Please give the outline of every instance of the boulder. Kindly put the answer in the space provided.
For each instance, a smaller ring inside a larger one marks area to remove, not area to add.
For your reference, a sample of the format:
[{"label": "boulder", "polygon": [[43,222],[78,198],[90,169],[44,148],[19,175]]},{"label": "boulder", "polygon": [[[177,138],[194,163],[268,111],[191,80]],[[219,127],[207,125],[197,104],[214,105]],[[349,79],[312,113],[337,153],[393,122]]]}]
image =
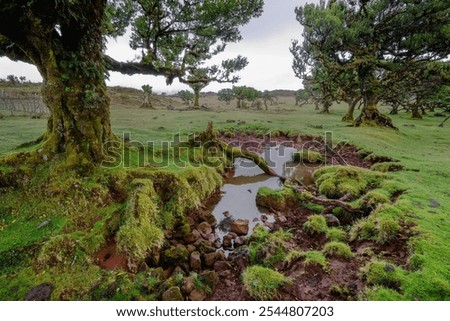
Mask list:
[{"label": "boulder", "polygon": [[232,249],[232,244],[233,240],[232,236],[231,236],[228,234],[223,237],[222,247],[227,250]]},{"label": "boulder", "polygon": [[216,261],[214,264],[214,269],[217,273],[221,273],[222,272],[230,269],[231,267],[231,265],[227,262],[223,260],[219,260],[221,261]]},{"label": "boulder", "polygon": [[212,252],[204,255],[204,262],[207,267],[212,267],[218,258],[216,252]]},{"label": "boulder", "polygon": [[203,222],[199,224],[197,228],[200,233],[204,235],[208,235],[212,233],[212,229],[211,225],[206,222]]},{"label": "boulder", "polygon": [[214,271],[205,271],[200,274],[200,275],[205,282],[210,286],[213,291],[217,285],[219,282],[219,278],[216,272]]},{"label": "boulder", "polygon": [[195,289],[190,293],[189,298],[189,300],[194,301],[202,301],[206,299],[206,297],[205,293],[197,289]]},{"label": "boulder", "polygon": [[172,287],[171,287],[162,294],[162,300],[165,301],[184,301],[183,296],[179,287],[174,286]]},{"label": "boulder", "polygon": [[335,216],[331,214],[326,214],[325,217],[326,221],[328,226],[333,227],[335,227],[340,226],[340,222],[338,218]]},{"label": "boulder", "polygon": [[239,237],[237,237],[234,241],[234,246],[235,248],[246,244],[246,240],[247,241],[245,237],[241,236]]},{"label": "boulder", "polygon": [[194,279],[190,276],[185,278],[184,279],[181,288],[182,293],[186,295],[188,295],[193,291],[195,286]]},{"label": "boulder", "polygon": [[53,290],[53,286],[52,285],[47,283],[43,283],[31,289],[26,295],[24,299],[26,301],[46,301],[50,300],[51,294]]},{"label": "boulder", "polygon": [[245,235],[248,233],[249,229],[249,220],[245,219],[238,219],[230,223],[230,230],[238,235]]},{"label": "boulder", "polygon": [[196,242],[201,236],[200,232],[196,229],[193,229],[191,233],[184,238],[184,241],[188,244],[190,244]]},{"label": "boulder", "polygon": [[199,252],[197,251],[195,251],[191,253],[190,258],[190,266],[192,270],[196,270],[197,271],[201,270],[201,257]]}]

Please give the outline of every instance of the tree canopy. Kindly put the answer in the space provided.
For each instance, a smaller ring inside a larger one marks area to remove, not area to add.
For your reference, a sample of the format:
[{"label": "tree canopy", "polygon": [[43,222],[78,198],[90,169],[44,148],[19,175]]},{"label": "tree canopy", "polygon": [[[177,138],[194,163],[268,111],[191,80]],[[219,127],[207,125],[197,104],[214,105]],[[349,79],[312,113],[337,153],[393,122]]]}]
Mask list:
[{"label": "tree canopy", "polygon": [[332,1],[322,1],[318,4],[307,4],[296,9],[297,20],[304,26],[303,43],[294,41],[291,51],[294,55],[294,69],[297,75],[302,78],[309,76],[317,83],[327,78],[328,88],[321,88],[322,92],[337,100],[342,93],[350,93],[355,99],[361,94],[364,104],[361,115],[356,121],[356,125],[366,122],[394,127],[389,118],[379,113],[377,103],[392,92],[393,84],[402,79],[407,73],[433,61],[440,61],[446,59],[450,53],[450,0],[430,0],[419,1],[411,0],[368,0],[362,1],[334,0]]},{"label": "tree canopy", "polygon": [[[111,129],[109,113],[109,100],[106,94],[105,77],[108,71],[115,71],[130,75],[141,74],[164,76],[169,85],[177,78],[183,82],[204,82],[204,79],[188,79],[201,67],[210,81],[233,81],[232,73],[245,65],[245,59],[241,57],[225,61],[218,65],[204,67],[203,63],[224,50],[227,43],[239,41],[241,37],[239,27],[262,14],[263,0],[163,0],[24,0],[12,1],[0,0],[0,56],[5,56],[15,61],[24,61],[35,65],[43,78],[43,99],[51,111],[47,132],[42,138],[45,153],[51,156],[64,152],[67,166],[87,165],[102,161],[105,157],[104,145],[115,139]],[[133,61],[118,61],[104,53],[105,39],[122,35],[131,30],[130,47],[136,50],[137,58]]]}]

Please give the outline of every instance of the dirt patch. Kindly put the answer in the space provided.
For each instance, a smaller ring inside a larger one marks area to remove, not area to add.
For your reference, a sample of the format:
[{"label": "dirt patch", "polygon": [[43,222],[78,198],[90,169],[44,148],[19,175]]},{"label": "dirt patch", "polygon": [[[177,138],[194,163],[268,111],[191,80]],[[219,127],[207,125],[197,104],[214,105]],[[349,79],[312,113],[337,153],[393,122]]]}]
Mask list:
[{"label": "dirt patch", "polygon": [[117,245],[114,239],[109,239],[107,246],[103,248],[95,254],[94,258],[94,262],[102,268],[109,270],[121,269],[126,271],[130,271],[127,264],[127,260],[126,256],[122,254],[117,252]]},{"label": "dirt patch", "polygon": [[278,145],[282,145],[286,147],[291,147],[298,150],[302,149],[306,149],[319,152],[325,157],[325,165],[348,165],[366,168],[370,168],[374,163],[372,160],[364,159],[357,155],[359,149],[352,145],[340,143],[332,148],[327,147],[329,144],[321,137],[317,137],[306,135],[302,135],[298,134],[290,135],[278,132],[271,135],[267,135],[262,137],[260,135],[238,132],[232,132],[232,136],[228,132],[224,132],[219,135],[219,139],[226,142],[232,146],[255,152],[261,153],[265,147],[274,147]]}]

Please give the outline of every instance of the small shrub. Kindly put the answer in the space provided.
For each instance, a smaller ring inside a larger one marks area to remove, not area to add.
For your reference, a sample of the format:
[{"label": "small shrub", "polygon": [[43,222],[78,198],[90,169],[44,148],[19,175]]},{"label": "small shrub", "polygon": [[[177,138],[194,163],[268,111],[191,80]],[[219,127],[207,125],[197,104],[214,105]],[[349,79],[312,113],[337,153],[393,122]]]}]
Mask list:
[{"label": "small shrub", "polygon": [[379,285],[384,286],[388,288],[395,289],[399,289],[403,278],[403,270],[388,262],[384,261],[373,260],[361,269],[361,275],[366,281],[368,285]]},{"label": "small shrub", "polygon": [[323,215],[311,215],[308,219],[303,225],[303,229],[309,234],[312,235],[318,233],[326,233],[327,229],[328,229],[326,221]]},{"label": "small shrub", "polygon": [[346,244],[341,242],[331,241],[333,242],[329,242],[324,246],[323,251],[327,256],[343,258],[344,259],[350,259],[354,257],[354,255],[351,250],[350,247]]},{"label": "small shrub", "polygon": [[259,266],[251,266],[246,269],[243,274],[243,282],[245,288],[252,298],[259,300],[265,301],[269,300],[273,300],[277,298],[278,290],[280,287],[291,282],[287,277],[280,273],[271,269]]},{"label": "small shrub", "polygon": [[326,232],[326,234],[327,240],[332,241],[338,241],[336,242],[346,241],[347,239],[347,233],[343,230],[339,228],[333,227],[334,228],[329,228]]}]

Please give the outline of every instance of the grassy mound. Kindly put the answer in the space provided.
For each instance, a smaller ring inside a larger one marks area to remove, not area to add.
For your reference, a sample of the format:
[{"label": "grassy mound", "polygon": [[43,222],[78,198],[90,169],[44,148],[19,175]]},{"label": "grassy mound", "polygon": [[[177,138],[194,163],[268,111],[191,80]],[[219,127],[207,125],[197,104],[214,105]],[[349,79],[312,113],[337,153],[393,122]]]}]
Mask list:
[{"label": "grassy mound", "polygon": [[255,265],[247,268],[244,272],[242,276],[243,281],[245,289],[249,293],[251,297],[257,300],[267,301],[268,300],[275,300],[277,296],[278,289],[282,286],[290,283],[290,280],[282,274],[278,272],[268,268]]}]

